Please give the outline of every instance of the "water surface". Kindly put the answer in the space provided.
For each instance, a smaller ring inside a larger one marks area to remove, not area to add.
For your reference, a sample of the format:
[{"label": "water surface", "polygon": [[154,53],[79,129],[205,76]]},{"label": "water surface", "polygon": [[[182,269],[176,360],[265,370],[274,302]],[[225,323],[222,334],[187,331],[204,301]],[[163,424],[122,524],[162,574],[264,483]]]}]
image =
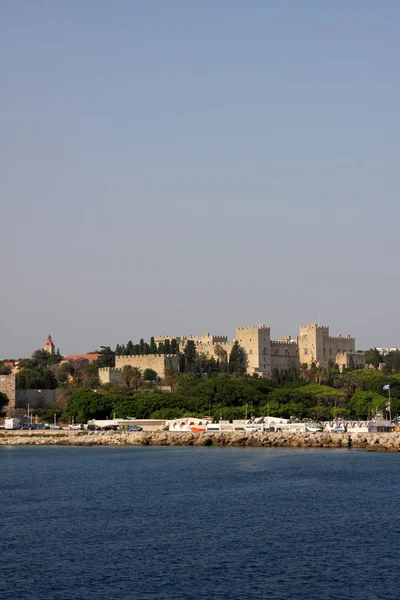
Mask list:
[{"label": "water surface", "polygon": [[7,600],[160,599],[245,599],[296,600],[349,598],[358,600],[399,599],[398,550],[400,535],[400,455],[358,452],[353,450],[165,447],[28,447],[4,446],[0,447],[1,559],[0,599]]}]

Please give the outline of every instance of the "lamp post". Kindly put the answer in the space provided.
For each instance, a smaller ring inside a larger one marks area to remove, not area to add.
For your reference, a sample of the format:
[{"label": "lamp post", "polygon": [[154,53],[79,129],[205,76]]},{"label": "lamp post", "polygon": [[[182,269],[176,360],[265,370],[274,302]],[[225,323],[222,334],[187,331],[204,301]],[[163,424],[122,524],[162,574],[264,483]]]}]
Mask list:
[{"label": "lamp post", "polygon": [[54,425],[56,425],[56,414],[54,414]]}]

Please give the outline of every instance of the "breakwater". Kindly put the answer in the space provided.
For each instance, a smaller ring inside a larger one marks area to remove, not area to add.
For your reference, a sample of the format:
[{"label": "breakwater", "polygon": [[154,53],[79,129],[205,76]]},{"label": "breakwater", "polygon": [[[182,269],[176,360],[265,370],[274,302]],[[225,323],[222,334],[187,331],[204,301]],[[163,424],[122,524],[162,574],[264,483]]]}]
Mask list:
[{"label": "breakwater", "polygon": [[113,446],[131,445],[184,446],[229,446],[313,448],[355,448],[373,451],[400,452],[400,433],[351,433],[341,434],[325,432],[316,433],[282,432],[273,433],[269,432],[260,432],[250,433],[241,431],[229,432],[209,432],[201,433],[157,431],[130,432],[120,431],[95,432],[84,431],[6,431],[0,433],[0,445],[65,445],[90,446],[94,445]]}]

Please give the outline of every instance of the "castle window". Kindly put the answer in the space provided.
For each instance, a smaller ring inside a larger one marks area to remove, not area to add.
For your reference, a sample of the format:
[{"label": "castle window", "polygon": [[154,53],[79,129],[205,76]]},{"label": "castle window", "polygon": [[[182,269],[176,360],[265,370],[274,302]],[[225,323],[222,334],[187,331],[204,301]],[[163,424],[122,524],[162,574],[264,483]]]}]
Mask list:
[{"label": "castle window", "polygon": [[304,355],[308,355],[309,354],[308,349],[309,348],[305,348],[304,351]]},{"label": "castle window", "polygon": [[252,349],[250,349],[249,352],[249,354],[252,354]]}]

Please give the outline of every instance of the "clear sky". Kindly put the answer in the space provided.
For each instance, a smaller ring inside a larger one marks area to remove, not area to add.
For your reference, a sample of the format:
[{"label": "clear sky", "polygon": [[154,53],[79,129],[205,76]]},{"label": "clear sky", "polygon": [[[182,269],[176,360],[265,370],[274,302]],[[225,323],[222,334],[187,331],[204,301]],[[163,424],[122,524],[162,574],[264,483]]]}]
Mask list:
[{"label": "clear sky", "polygon": [[49,332],[64,355],[160,334],[197,335],[208,332],[234,336],[235,326],[270,324],[272,337],[298,333],[298,325],[317,322],[317,310],[334,335],[353,333],[358,348],[400,344],[398,253],[399,242],[400,46],[400,2],[394,0],[110,0],[1,0],[0,5],[0,156],[1,288],[0,357],[24,357],[43,344]]}]

